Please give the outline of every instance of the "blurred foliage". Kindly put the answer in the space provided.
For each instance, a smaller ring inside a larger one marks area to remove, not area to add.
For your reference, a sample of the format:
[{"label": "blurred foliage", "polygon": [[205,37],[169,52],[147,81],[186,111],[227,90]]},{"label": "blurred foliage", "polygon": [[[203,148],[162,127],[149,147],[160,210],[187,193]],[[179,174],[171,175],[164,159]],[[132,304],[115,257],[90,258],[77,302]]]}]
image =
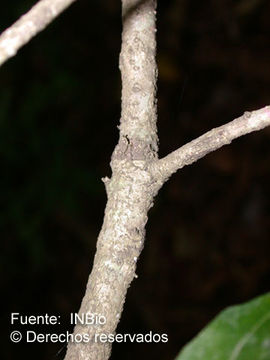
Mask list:
[{"label": "blurred foliage", "polygon": [[177,358],[177,360],[213,360],[217,359],[222,360],[266,360],[270,358],[269,326],[270,324],[270,292],[244,304],[233,306],[223,311],[187,345],[186,345]]},{"label": "blurred foliage", "polygon": [[[64,315],[59,332],[69,330],[68,313],[78,310],[93,259],[97,235],[102,223],[106,197],[101,177],[110,175],[109,159],[118,138],[117,126],[120,115],[121,86],[118,59],[121,42],[121,1],[93,1],[79,0],[0,69],[0,153],[2,169],[1,184],[1,278],[7,301],[5,315],[9,318],[10,311]],[[269,290],[270,269],[269,260],[270,206],[269,197],[270,167],[269,128],[237,141],[176,174],[162,189],[150,214],[145,247],[138,265],[138,278],[130,288],[119,332],[130,333],[154,331],[169,334],[169,344],[123,344],[114,346],[112,358],[136,359],[140,357],[171,359],[178,353],[179,347],[189,340],[219,311],[230,304],[243,301]],[[231,120],[245,111],[255,109],[270,103],[269,1],[259,0],[234,1],[230,0],[195,2],[184,0],[158,0],[158,58],[159,72],[158,99],[160,150],[161,156],[210,129]],[[4,351],[10,359],[21,357],[46,359],[63,357],[64,349],[56,356],[60,348],[59,344],[11,344],[9,340]],[[1,7],[0,22],[2,31],[35,2],[13,0]],[[5,331],[10,318],[2,323]]]}]

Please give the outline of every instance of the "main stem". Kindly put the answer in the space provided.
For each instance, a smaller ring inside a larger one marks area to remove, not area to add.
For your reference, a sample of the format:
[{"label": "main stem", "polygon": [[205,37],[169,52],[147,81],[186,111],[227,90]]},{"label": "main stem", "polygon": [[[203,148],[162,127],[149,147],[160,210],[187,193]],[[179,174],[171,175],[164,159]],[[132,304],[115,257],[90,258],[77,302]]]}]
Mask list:
[{"label": "main stem", "polygon": [[[80,315],[89,315],[90,325],[77,325],[74,330],[73,338],[69,342],[65,360],[104,360],[109,358],[111,350],[111,342],[122,312],[127,290],[135,275],[136,263],[143,247],[148,210],[152,206],[154,197],[162,185],[177,170],[198,160],[210,152],[230,143],[235,138],[270,125],[270,106],[248,113],[221,127],[214,129],[176,150],[162,159],[158,159],[158,142],[156,128],[156,84],[157,72],[156,61],[155,18],[156,0],[122,0],[123,32],[120,59],[120,67],[122,78],[122,108],[119,141],[113,153],[111,162],[112,178],[104,178],[108,199],[102,228],[97,241],[97,248],[93,268],[88,281],[86,292],[79,311]],[[31,10],[0,36],[0,65],[16,53],[18,49],[44,28],[59,14],[75,0],[40,0]],[[105,318],[105,324],[99,320]]]},{"label": "main stem", "polygon": [[65,360],[107,360],[111,352],[111,346],[122,311],[128,287],[135,276],[136,264],[143,247],[148,212],[159,189],[177,169],[193,162],[244,134],[264,128],[270,124],[270,106],[246,114],[227,124],[212,130],[187,144],[162,159],[158,159],[158,153],[156,125],[156,88],[157,70],[155,58],[156,50],[155,31],[155,18],[156,0],[122,0],[123,31],[122,36],[122,47],[120,57],[120,67],[122,79],[122,108],[119,141],[113,153],[111,162],[112,174],[111,178],[104,178],[108,199],[102,228],[97,241],[97,249],[93,267],[79,313],[80,315],[91,314],[95,320],[100,316],[106,319],[106,324],[101,323],[97,320],[91,325],[76,325],[73,335],[87,336],[87,342],[69,342]]},{"label": "main stem", "polygon": [[89,278],[85,295],[82,302],[79,314],[91,314],[104,317],[107,321],[104,325],[95,320],[93,325],[76,325],[74,335],[86,336],[91,341],[81,342],[69,342],[65,360],[104,360],[109,358],[111,351],[111,341],[99,341],[114,334],[122,312],[127,290],[135,275],[136,263],[143,247],[148,210],[152,205],[154,197],[158,190],[159,185],[148,170],[149,165],[157,158],[156,111],[156,81],[157,73],[155,59],[156,46],[155,37],[155,15],[156,1],[150,0],[123,0],[123,22],[122,45],[120,57],[120,67],[122,78],[122,110],[120,124],[120,134],[119,141],[113,153],[111,162],[112,178],[104,178],[108,199],[106,207],[103,225],[97,241],[97,248],[93,268]]}]

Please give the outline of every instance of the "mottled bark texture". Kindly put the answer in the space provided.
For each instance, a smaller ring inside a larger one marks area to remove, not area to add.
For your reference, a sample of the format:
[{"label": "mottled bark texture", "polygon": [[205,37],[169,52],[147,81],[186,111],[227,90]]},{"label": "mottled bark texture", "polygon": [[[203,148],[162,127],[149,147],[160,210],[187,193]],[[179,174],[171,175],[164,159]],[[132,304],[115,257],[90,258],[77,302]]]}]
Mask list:
[{"label": "mottled bark texture", "polygon": [[[86,333],[92,338],[97,334],[114,334],[122,312],[127,290],[135,275],[136,263],[143,247],[148,212],[159,189],[172,173],[178,169],[199,159],[211,151],[231,142],[235,138],[249,132],[260,129],[270,124],[270,111],[269,107],[250,113],[246,113],[241,117],[228,124],[213,130],[184,146],[162,159],[158,160],[158,143],[156,125],[156,85],[157,71],[155,59],[156,48],[155,35],[155,15],[156,1],[150,0],[122,0],[123,8],[123,22],[122,45],[120,57],[120,67],[122,78],[122,108],[119,141],[113,153],[111,163],[112,177],[103,179],[105,184],[108,197],[103,226],[99,236],[93,269],[88,281],[86,292],[79,313],[92,313],[105,316],[107,321],[105,325],[88,326],[76,325],[74,334],[82,334]],[[109,359],[111,347],[109,342],[101,343],[97,341],[86,343],[69,343],[65,360],[85,359],[102,360]]]},{"label": "mottled bark texture", "polygon": [[250,112],[246,112],[241,116],[230,122],[222,126],[213,129],[196,139],[188,143],[161,159],[153,163],[150,170],[152,173],[154,178],[159,178],[161,182],[165,182],[172,174],[186,165],[189,165],[203,157],[209,153],[223,146],[231,143],[231,141],[243,135],[260,130],[270,125],[270,106],[267,106],[258,110]]},{"label": "mottled bark texture", "polygon": [[[152,206],[154,197],[158,190],[159,185],[152,176],[148,169],[149,165],[157,159],[156,102],[156,80],[157,74],[155,58],[156,49],[155,34],[155,15],[156,1],[123,0],[123,23],[122,46],[120,57],[120,68],[122,76],[122,108],[119,141],[113,153],[111,161],[112,174],[111,178],[104,178],[108,198],[103,225],[98,240],[96,253],[92,272],[89,278],[85,295],[79,313],[93,313],[105,316],[107,324],[92,326],[75,326],[74,334],[80,334],[87,333],[91,339],[99,333],[114,334],[122,312],[127,290],[135,275],[136,263],[143,247],[148,210]],[[112,344],[93,341],[88,343],[69,343],[65,360],[103,360],[109,358]]]},{"label": "mottled bark texture", "polygon": [[[135,276],[136,264],[143,247],[148,212],[159,189],[173,173],[184,166],[192,163],[212,151],[230,142],[240,136],[263,128],[270,125],[270,107],[267,106],[259,110],[248,113],[225,125],[210,131],[180,148],[162,159],[158,160],[158,142],[156,126],[156,85],[157,71],[155,59],[156,47],[155,34],[156,0],[122,0],[123,10],[123,23],[122,46],[120,57],[120,67],[122,78],[122,111],[121,115],[119,141],[113,153],[111,161],[112,177],[104,179],[108,199],[102,228],[98,238],[96,255],[79,314],[89,314],[106,317],[106,323],[102,325],[98,323],[91,325],[77,325],[74,330],[74,334],[87,334],[91,340],[90,342],[69,342],[65,360],[104,360],[109,358],[111,350],[111,343],[98,341],[97,334],[114,334],[122,312],[127,290]],[[70,4],[74,0],[42,0],[0,37],[0,64],[13,55],[24,44]]]},{"label": "mottled bark texture", "polygon": [[33,37],[38,33],[44,29],[50,23],[63,11],[72,4],[75,0],[40,0],[29,12],[24,15],[10,27],[1,34],[0,39],[0,66],[11,57],[15,55],[20,48],[28,42]]}]

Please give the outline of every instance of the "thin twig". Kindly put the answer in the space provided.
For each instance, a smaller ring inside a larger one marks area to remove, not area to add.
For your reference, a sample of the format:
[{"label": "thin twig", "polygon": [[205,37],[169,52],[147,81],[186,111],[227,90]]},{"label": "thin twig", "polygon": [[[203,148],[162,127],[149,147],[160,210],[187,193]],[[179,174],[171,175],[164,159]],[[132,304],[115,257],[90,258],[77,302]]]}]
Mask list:
[{"label": "thin twig", "polygon": [[250,112],[246,112],[240,117],[222,126],[213,129],[194,140],[188,143],[161,159],[153,163],[150,168],[154,176],[159,182],[164,183],[173,173],[187,165],[192,164],[209,153],[227,144],[231,143],[231,141],[243,135],[260,130],[270,125],[270,106],[267,106],[258,110]]},{"label": "thin twig", "polygon": [[16,55],[17,51],[38,33],[41,31],[49,24],[62,12],[74,2],[77,0],[41,0],[35,5],[24,15],[18,20],[10,27],[3,32],[0,37],[0,66],[6,61],[13,56]]}]

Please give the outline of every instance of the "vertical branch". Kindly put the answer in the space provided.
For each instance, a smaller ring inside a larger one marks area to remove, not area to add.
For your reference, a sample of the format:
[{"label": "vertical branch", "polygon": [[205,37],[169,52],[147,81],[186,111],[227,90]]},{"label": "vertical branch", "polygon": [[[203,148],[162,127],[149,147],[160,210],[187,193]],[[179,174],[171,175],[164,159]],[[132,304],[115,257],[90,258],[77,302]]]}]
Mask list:
[{"label": "vertical branch", "polygon": [[111,345],[123,308],[128,287],[135,276],[136,264],[144,245],[145,229],[148,210],[152,206],[154,196],[157,191],[157,186],[151,174],[147,169],[150,164],[157,159],[156,102],[156,83],[157,73],[155,59],[156,50],[155,33],[155,16],[156,0],[122,0],[123,10],[123,23],[122,46],[120,57],[120,66],[123,86],[122,91],[122,110],[120,124],[120,134],[119,141],[113,153],[111,163],[112,177],[103,179],[105,183],[108,199],[106,207],[103,225],[97,241],[97,248],[93,268],[88,281],[86,292],[79,311],[80,315],[91,314],[98,317],[102,315],[106,320],[105,324],[94,323],[89,325],[76,324],[73,335],[89,339],[84,342],[69,342],[67,354],[64,360],[105,360],[109,358],[111,350]]},{"label": "vertical branch", "polygon": [[[162,159],[158,160],[158,142],[156,126],[157,115],[156,108],[156,90],[157,70],[155,58],[156,52],[155,28],[156,14],[156,0],[122,0],[123,31],[122,36],[122,47],[120,57],[120,67],[122,79],[122,106],[119,141],[112,155],[111,165],[112,169],[112,177],[103,179],[108,197],[102,228],[98,237],[96,254],[93,267],[79,313],[82,318],[88,319],[88,323],[75,325],[74,334],[69,334],[66,338],[69,343],[65,360],[107,360],[110,356],[116,328],[121,316],[128,287],[135,276],[136,264],[144,245],[145,231],[148,211],[153,204],[153,199],[161,185],[178,169],[193,162],[236,138],[249,132],[261,129],[270,124],[270,113],[269,106],[247,114],[222,127],[213,130],[185,145]],[[16,51],[47,25],[62,11],[75,0],[40,0],[31,10],[0,36],[0,65],[11,56],[15,55]]]},{"label": "vertical branch", "polygon": [[122,0],[123,33],[122,34],[122,47],[120,55],[120,67],[122,79],[122,108],[120,126],[120,136],[119,143],[114,152],[113,159],[127,158],[127,147],[129,159],[138,160],[149,160],[157,157],[158,143],[156,125],[157,116],[156,107],[156,91],[157,67],[155,58],[156,52],[155,25],[156,15],[156,1],[152,0]]}]

